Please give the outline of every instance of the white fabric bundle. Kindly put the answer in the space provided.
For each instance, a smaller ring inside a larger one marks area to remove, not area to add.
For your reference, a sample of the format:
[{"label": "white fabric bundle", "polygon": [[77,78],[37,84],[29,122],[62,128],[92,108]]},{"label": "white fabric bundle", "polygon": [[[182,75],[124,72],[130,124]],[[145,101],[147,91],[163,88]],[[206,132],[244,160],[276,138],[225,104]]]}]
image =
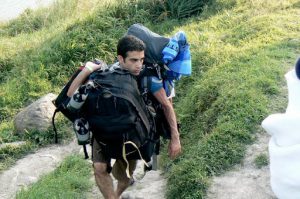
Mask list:
[{"label": "white fabric bundle", "polygon": [[273,138],[271,138],[269,143],[270,163],[271,185],[272,189],[276,196],[280,199],[295,199],[300,198],[300,160],[299,156],[300,152],[300,144],[285,147],[281,147],[276,144]]},{"label": "white fabric bundle", "polygon": [[288,87],[288,106],[285,114],[273,114],[267,117],[262,123],[262,127],[272,136],[269,143],[270,164],[271,184],[272,190],[279,199],[293,199],[300,198],[300,81],[296,75],[295,70],[291,70],[285,76]]},{"label": "white fabric bundle", "polygon": [[[271,135],[276,145],[280,147],[285,147],[300,144],[300,113],[298,114],[282,114],[276,113],[278,114],[273,114],[268,116],[262,123],[262,127]],[[299,93],[300,91],[300,86],[299,88]],[[299,155],[299,160],[300,158],[300,153]],[[300,103],[300,99],[299,97],[299,101]]]}]

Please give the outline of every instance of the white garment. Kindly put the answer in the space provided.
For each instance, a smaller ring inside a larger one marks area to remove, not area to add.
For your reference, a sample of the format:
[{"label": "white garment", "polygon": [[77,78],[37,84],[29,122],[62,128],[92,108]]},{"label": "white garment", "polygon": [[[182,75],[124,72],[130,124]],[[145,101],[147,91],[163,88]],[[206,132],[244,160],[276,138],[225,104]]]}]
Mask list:
[{"label": "white garment", "polygon": [[270,164],[271,184],[272,190],[279,199],[296,199],[300,198],[300,81],[296,75],[295,70],[292,70],[285,74],[288,87],[288,106],[285,113],[281,114],[273,114],[267,117],[262,123],[262,127],[272,136],[269,143]]}]

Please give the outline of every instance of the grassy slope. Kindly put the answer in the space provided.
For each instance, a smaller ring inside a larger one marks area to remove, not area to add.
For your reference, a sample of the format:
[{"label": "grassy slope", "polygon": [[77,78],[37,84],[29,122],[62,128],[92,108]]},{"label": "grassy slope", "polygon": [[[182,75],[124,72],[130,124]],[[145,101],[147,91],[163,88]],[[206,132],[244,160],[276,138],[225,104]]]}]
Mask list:
[{"label": "grassy slope", "polygon": [[181,121],[185,125],[182,134],[185,153],[172,168],[169,174],[169,185],[168,198],[201,198],[205,196],[205,190],[208,185],[209,176],[219,174],[230,168],[234,164],[239,163],[244,154],[246,145],[252,141],[255,128],[268,114],[268,104],[272,96],[278,94],[278,87],[287,68],[292,66],[299,51],[299,44],[298,35],[300,30],[297,18],[300,11],[296,1],[266,1],[262,3],[258,1],[239,1],[230,9],[222,10],[214,16],[210,16],[206,19],[201,18],[192,20],[185,28],[189,32],[189,37],[192,41],[194,72],[192,81],[188,80],[181,85],[182,98],[176,105]]},{"label": "grassy slope", "polygon": [[[90,0],[89,2],[76,0],[70,1],[62,0],[58,3],[54,3],[53,7],[39,10],[35,12],[29,11],[25,12],[22,16],[6,24],[2,24],[0,31],[0,94],[0,143],[10,142],[20,140],[27,140],[26,147],[22,148],[20,146],[0,148],[0,171],[8,167],[25,154],[35,149],[37,145],[43,145],[53,141],[53,132],[30,132],[24,136],[16,136],[13,131],[13,124],[12,119],[17,112],[34,100],[47,93],[57,91],[63,84],[57,84],[53,85],[51,81],[55,75],[57,79],[61,78],[60,74],[55,74],[51,73],[52,65],[62,66],[54,59],[51,60],[52,56],[49,52],[55,52],[53,45],[61,39],[61,35],[65,32],[67,28],[88,16],[97,9],[96,5],[100,3],[96,0]],[[61,128],[59,136],[64,137],[71,135]],[[107,1],[101,1],[100,7]],[[64,82],[67,80],[62,78],[60,82]],[[59,126],[64,126],[65,124],[58,123]]]},{"label": "grassy slope", "polygon": [[[137,12],[129,6],[121,9],[117,6],[113,9],[100,9],[94,14],[82,20],[71,18],[58,24],[51,24],[32,33],[18,35],[14,37],[7,36],[1,39],[0,52],[7,52],[1,54],[0,65],[3,69],[0,76],[0,112],[2,119],[0,126],[0,138],[5,141],[15,140],[10,131],[11,126],[10,119],[18,110],[32,100],[50,91],[57,91],[72,71],[79,63],[99,56],[107,61],[112,61],[113,54],[117,40],[133,22],[142,22],[155,31],[165,35],[170,35],[180,29],[186,32],[190,41],[193,59],[193,77],[182,79],[178,86],[178,96],[176,104],[176,109],[183,127],[181,132],[184,151],[183,155],[175,161],[165,163],[168,174],[168,198],[202,198],[209,183],[209,177],[223,172],[240,161],[244,154],[246,145],[252,141],[255,128],[268,113],[269,102],[274,95],[278,94],[278,87],[282,81],[286,68],[292,66],[299,51],[298,47],[300,42],[297,38],[300,31],[298,18],[300,7],[296,0],[284,0],[279,2],[275,0],[255,1],[238,0],[234,1],[219,0],[215,8],[205,10],[201,16],[180,21],[174,20],[167,20],[154,24],[148,21],[149,13]],[[9,52],[5,50],[7,44],[11,45]],[[30,39],[32,42],[22,43]],[[20,44],[22,49],[18,48]]]}]

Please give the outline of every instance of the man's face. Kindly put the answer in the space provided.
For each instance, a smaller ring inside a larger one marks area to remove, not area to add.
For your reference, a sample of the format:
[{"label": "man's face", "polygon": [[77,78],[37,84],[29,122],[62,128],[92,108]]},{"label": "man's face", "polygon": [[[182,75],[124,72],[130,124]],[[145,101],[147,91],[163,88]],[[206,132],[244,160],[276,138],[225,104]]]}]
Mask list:
[{"label": "man's face", "polygon": [[131,74],[136,76],[139,75],[140,71],[141,71],[144,59],[144,51],[128,51],[127,53],[127,57],[124,59],[122,56],[118,55],[118,59],[120,64],[122,68],[127,69]]}]

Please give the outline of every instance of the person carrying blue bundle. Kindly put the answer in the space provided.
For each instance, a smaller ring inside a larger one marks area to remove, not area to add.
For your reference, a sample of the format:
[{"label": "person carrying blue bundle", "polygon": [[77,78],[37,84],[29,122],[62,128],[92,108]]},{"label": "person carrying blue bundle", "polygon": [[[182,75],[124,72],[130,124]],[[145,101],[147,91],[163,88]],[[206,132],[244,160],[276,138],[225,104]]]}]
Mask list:
[{"label": "person carrying blue bundle", "polygon": [[[117,83],[111,82],[108,90],[102,89],[99,95],[103,98],[103,104],[98,103],[99,99],[93,90],[87,96],[87,100],[95,98],[96,104],[100,112],[108,107],[101,108],[111,96],[116,96],[113,92],[115,85],[123,89],[128,89],[120,80],[121,76],[125,83],[129,80],[137,83],[140,94],[135,96],[133,101],[142,101],[146,108],[146,114],[149,120],[144,126],[150,125],[150,129],[161,136],[170,140],[168,150],[170,158],[173,159],[179,155],[181,151],[181,145],[179,135],[179,128],[172,103],[172,99],[175,95],[174,89],[175,85],[175,81],[179,80],[182,76],[191,76],[191,56],[188,42],[185,33],[180,31],[171,38],[162,37],[140,24],[133,24],[128,30],[124,36],[119,41],[117,49],[118,53],[118,62],[108,67],[100,63],[87,62],[84,68],[73,81],[68,90],[67,95],[72,98],[73,95],[87,79],[91,80],[98,76],[103,76],[105,80],[94,81],[96,87],[100,81],[100,86],[112,80],[106,78],[103,74],[112,73],[119,75],[115,80]],[[92,152],[95,177],[98,186],[105,198],[119,198],[124,190],[130,185],[132,175],[136,166],[136,159],[118,158],[112,169],[113,174],[119,182],[116,191],[113,190],[112,181],[109,174],[111,169],[109,153],[101,145],[103,141],[96,138],[92,143]],[[106,124],[97,125],[97,120],[86,114],[88,123],[87,126],[91,127],[93,135],[102,131],[101,125]],[[156,143],[154,152],[150,154],[159,154],[159,144]],[[97,110],[90,108],[92,113],[97,115]],[[83,102],[83,107],[87,106],[87,102]],[[125,76],[127,75],[127,70],[130,74],[127,79]],[[135,109],[142,112],[140,107]],[[125,91],[124,95],[125,99],[127,95]],[[106,121],[111,122],[114,118]],[[121,106],[115,103],[116,107]],[[137,91],[131,89],[133,93]],[[135,105],[141,106],[134,102]],[[143,127],[144,131],[148,130]]]},{"label": "person carrying blue bundle", "polygon": [[149,80],[144,80],[140,82],[151,82],[151,85],[148,85],[149,89],[154,92],[162,88],[165,90],[166,94],[169,99],[175,96],[175,81],[179,80],[183,76],[190,76],[192,72],[191,55],[190,50],[190,46],[188,43],[186,35],[183,31],[180,31],[170,38],[163,37],[153,32],[146,27],[140,24],[134,24],[130,26],[126,34],[135,36],[142,40],[146,45],[145,55],[145,59],[144,63],[145,67],[140,76],[143,76],[143,78],[148,78]]}]

